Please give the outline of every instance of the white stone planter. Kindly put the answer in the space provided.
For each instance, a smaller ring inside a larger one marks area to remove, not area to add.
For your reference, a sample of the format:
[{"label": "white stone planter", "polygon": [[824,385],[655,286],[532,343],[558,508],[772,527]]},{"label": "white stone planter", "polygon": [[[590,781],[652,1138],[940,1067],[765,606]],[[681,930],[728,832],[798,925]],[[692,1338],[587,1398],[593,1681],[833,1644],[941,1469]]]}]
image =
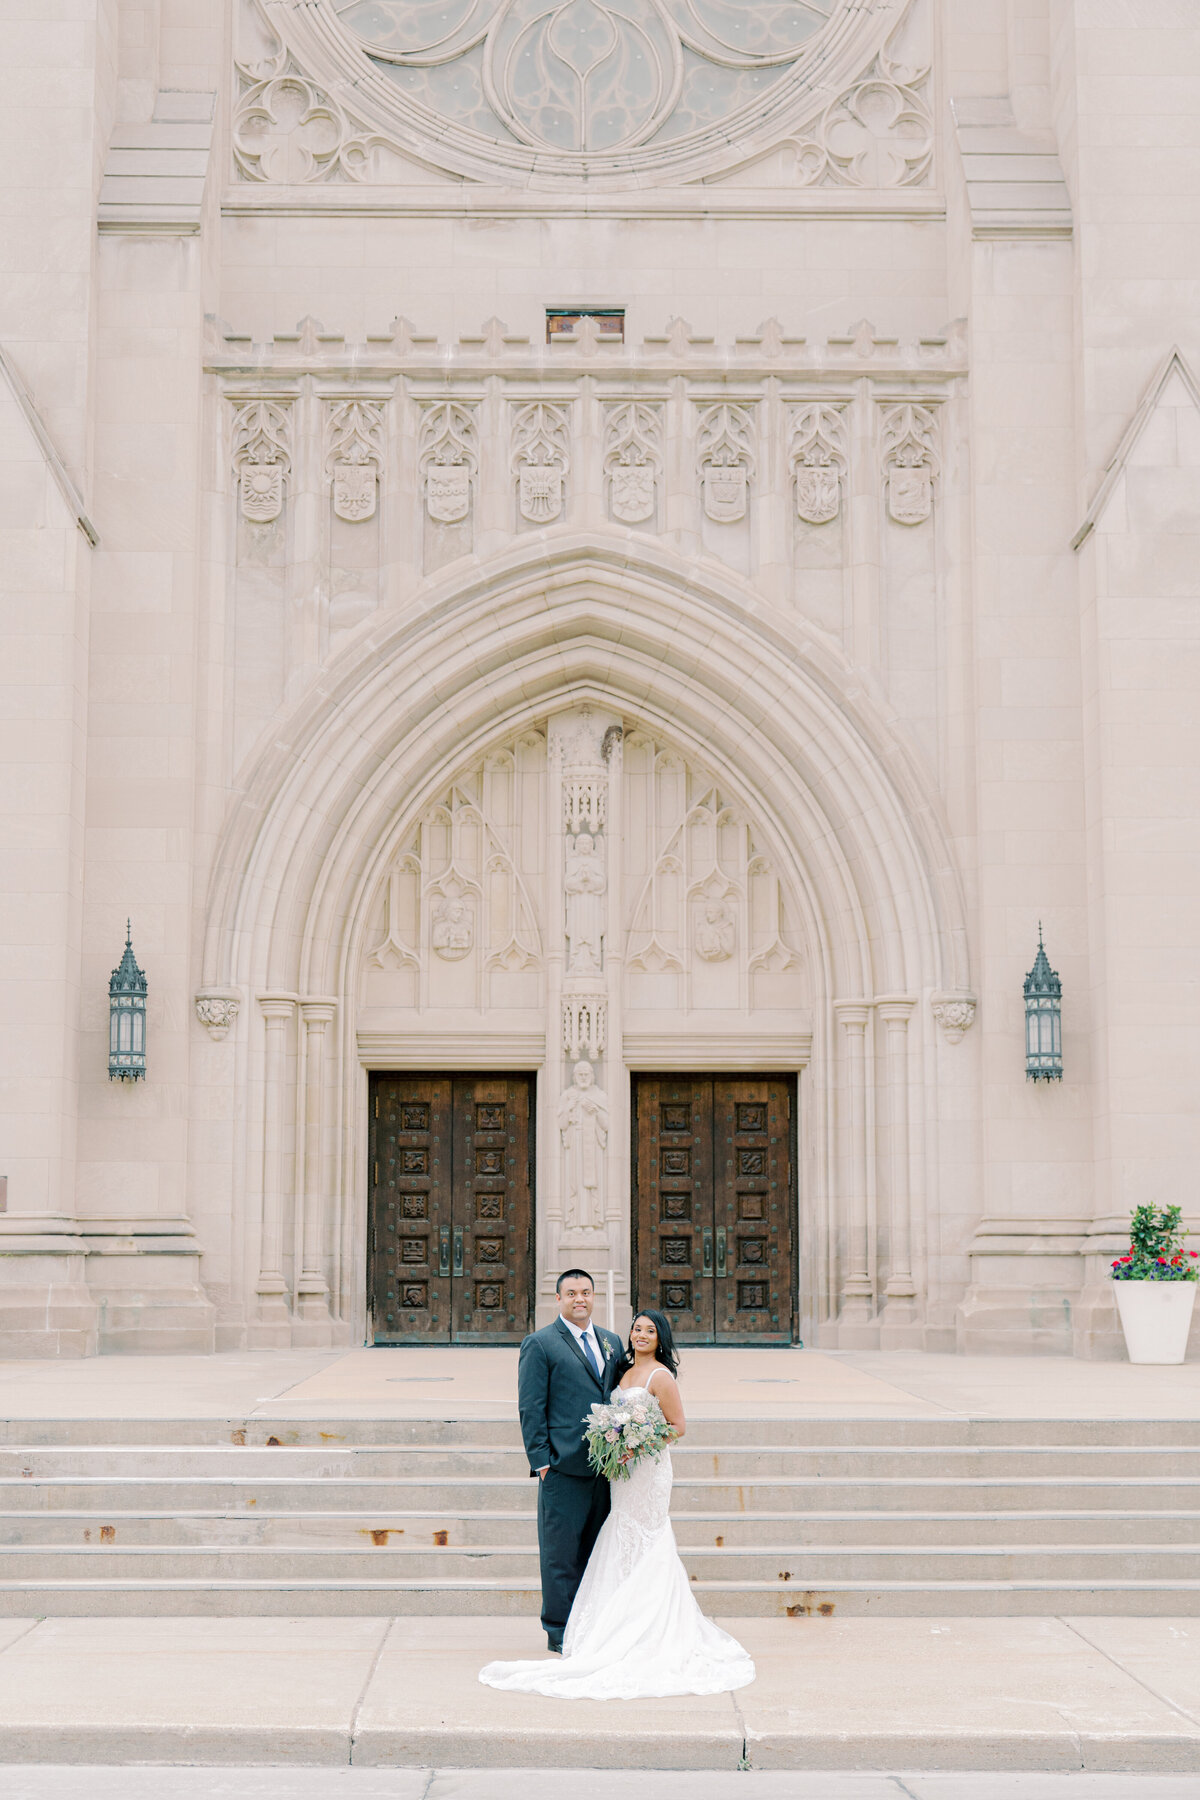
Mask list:
[{"label": "white stone planter", "polygon": [[1137,1364],[1180,1364],[1184,1361],[1197,1287],[1195,1281],[1163,1282],[1145,1280],[1114,1282],[1116,1299],[1130,1362]]}]

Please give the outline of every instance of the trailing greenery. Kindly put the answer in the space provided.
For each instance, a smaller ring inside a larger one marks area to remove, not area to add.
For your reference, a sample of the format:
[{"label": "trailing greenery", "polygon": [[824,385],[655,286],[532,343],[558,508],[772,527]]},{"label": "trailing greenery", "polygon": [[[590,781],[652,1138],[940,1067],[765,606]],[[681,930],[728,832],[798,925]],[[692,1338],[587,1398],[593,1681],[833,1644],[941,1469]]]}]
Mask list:
[{"label": "trailing greenery", "polygon": [[1200,1278],[1200,1261],[1195,1251],[1184,1251],[1183,1240],[1188,1234],[1182,1226],[1182,1208],[1178,1205],[1158,1209],[1148,1204],[1133,1209],[1130,1230],[1130,1249],[1112,1264],[1112,1279],[1127,1281],[1195,1281]]}]

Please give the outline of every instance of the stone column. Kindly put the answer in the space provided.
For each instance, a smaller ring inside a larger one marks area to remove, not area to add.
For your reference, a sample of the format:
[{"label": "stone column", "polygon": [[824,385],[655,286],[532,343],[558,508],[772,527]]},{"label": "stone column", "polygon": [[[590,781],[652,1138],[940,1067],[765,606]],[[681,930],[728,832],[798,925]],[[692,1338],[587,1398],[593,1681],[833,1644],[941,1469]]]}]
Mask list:
[{"label": "stone column", "polygon": [[288,1033],[297,1003],[291,995],[259,995],[259,1004],[265,1023],[263,1070],[263,1157],[261,1229],[255,1317],[248,1334],[252,1348],[287,1347],[291,1344],[291,1325],[283,1263],[284,1175],[284,1141]]},{"label": "stone column", "polygon": [[908,1022],[916,1003],[910,999],[890,998],[877,1003],[877,1014],[884,1024],[889,1126],[890,1268],[881,1318],[880,1345],[886,1348],[921,1348],[922,1338],[913,1269],[909,1125]]},{"label": "stone column", "polygon": [[835,1002],[835,1011],[842,1031],[841,1130],[842,1195],[846,1205],[845,1225],[846,1252],[839,1319],[839,1344],[849,1343],[847,1331],[855,1334],[854,1347],[873,1347],[877,1341],[869,1240],[870,1230],[867,1142],[866,1031],[872,1009],[866,1001]]},{"label": "stone column", "polygon": [[299,1163],[297,1186],[296,1262],[300,1272],[297,1280],[292,1343],[324,1347],[332,1342],[332,1324],[323,1253],[325,1218],[324,1111],[327,1028],[336,1015],[336,1002],[320,998],[299,1003],[304,1030],[303,1067],[303,1112],[297,1136]]}]

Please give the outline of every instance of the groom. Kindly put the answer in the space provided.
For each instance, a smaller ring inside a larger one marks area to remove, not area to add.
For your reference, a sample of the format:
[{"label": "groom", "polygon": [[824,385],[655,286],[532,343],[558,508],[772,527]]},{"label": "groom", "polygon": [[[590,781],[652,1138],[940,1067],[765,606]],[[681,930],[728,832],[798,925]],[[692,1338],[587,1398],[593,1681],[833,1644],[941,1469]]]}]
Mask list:
[{"label": "groom", "polygon": [[608,1399],[624,1347],[617,1336],[592,1324],[595,1289],[590,1274],[573,1268],[557,1278],[559,1316],[548,1326],[524,1339],[519,1354],[518,1399],[523,1438],[532,1474],[539,1478],[538,1523],[542,1594],[542,1621],[551,1651],[561,1652],[565,1625],[591,1551],[610,1506],[609,1483],[590,1470],[582,1423],[592,1404]]}]

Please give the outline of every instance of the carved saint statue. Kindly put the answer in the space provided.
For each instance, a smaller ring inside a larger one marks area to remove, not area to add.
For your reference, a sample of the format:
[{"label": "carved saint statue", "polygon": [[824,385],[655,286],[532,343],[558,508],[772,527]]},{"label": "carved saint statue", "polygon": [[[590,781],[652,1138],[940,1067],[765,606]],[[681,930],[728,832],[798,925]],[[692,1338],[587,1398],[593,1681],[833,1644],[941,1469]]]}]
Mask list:
[{"label": "carved saint statue", "polygon": [[602,966],[602,946],[605,928],[606,871],[591,833],[581,832],[576,837],[567,858],[564,884],[566,899],[566,928],[569,946],[567,970],[571,974],[599,973]]},{"label": "carved saint statue", "polygon": [[709,899],[704,902],[695,926],[695,945],[700,958],[710,962],[725,960],[732,956],[735,945],[736,924],[733,911],[726,901],[719,899]]},{"label": "carved saint statue", "polygon": [[437,954],[447,961],[459,961],[469,954],[473,943],[473,920],[470,906],[464,899],[449,894],[435,902],[432,913],[432,946]]},{"label": "carved saint statue", "polygon": [[609,1112],[607,1095],[594,1085],[593,1069],[587,1061],[574,1064],[573,1084],[562,1093],[558,1108],[558,1125],[563,1148],[564,1225],[569,1229],[602,1229],[605,1222],[605,1155],[608,1133]]}]

